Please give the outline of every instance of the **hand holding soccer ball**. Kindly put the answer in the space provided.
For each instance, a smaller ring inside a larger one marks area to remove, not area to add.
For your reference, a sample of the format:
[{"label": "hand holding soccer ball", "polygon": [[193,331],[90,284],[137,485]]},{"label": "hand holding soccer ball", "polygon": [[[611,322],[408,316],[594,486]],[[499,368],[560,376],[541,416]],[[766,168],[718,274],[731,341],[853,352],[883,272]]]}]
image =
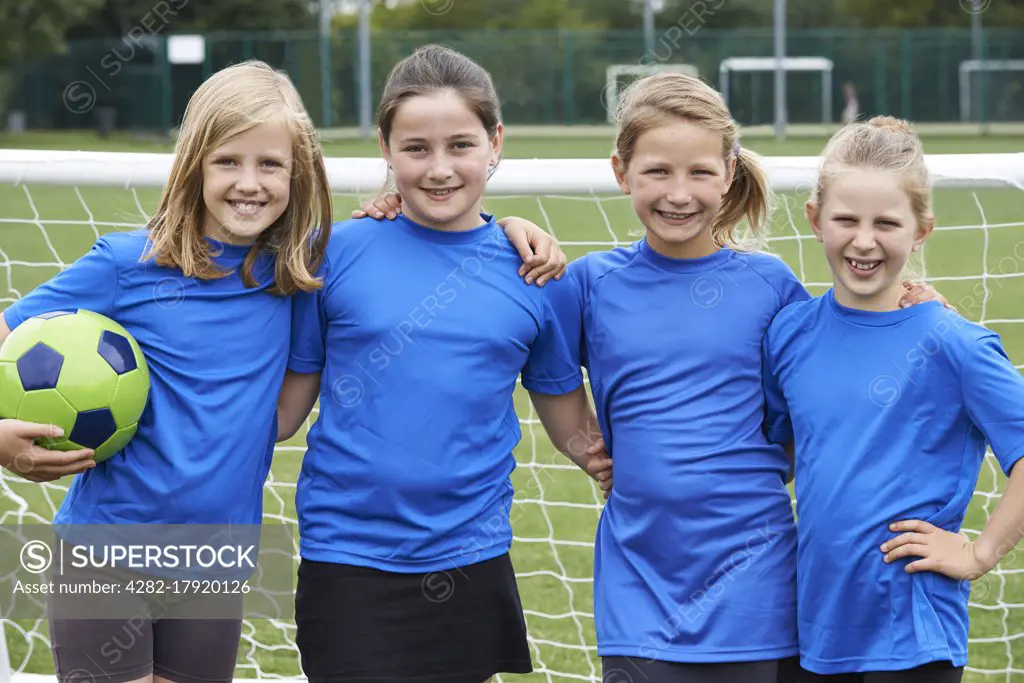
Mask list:
[{"label": "hand holding soccer ball", "polygon": [[[94,462],[102,462],[124,448],[134,435],[148,398],[150,384],[148,367],[138,344],[121,325],[101,315],[86,310],[53,312],[28,319],[11,333],[0,348],[0,418],[11,418],[38,425],[55,425],[59,432],[41,433],[30,437],[26,427],[15,428],[16,435],[7,439],[34,438],[43,448],[80,453],[85,449],[93,451]],[[20,454],[23,467],[30,461],[40,463],[42,454],[35,450],[18,449],[16,443],[14,453]],[[40,470],[38,463],[34,472],[72,473],[61,469]],[[65,467],[75,459],[60,459]],[[8,460],[14,461],[14,455],[8,451]]]},{"label": "hand holding soccer ball", "polygon": [[52,425],[32,423],[13,419],[0,420],[0,466],[21,477],[34,482],[53,481],[62,477],[79,473],[96,466],[92,449],[84,449],[67,452],[46,449],[35,444],[37,439],[48,438],[58,438],[63,436],[63,430]]}]

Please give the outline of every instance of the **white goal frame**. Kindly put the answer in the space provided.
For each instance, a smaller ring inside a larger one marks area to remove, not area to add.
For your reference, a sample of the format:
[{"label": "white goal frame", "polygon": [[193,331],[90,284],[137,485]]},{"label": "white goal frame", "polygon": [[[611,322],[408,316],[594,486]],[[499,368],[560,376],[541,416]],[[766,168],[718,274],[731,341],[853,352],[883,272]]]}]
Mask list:
[{"label": "white goal frame", "polygon": [[971,122],[972,106],[972,99],[970,89],[971,77],[973,73],[983,71],[1024,71],[1024,60],[966,60],[960,63],[958,81],[959,79],[960,111],[962,122]]},{"label": "white goal frame", "polygon": [[[119,152],[0,149],[0,185],[19,186],[46,185],[94,187],[104,186],[129,190],[161,188],[166,185],[173,161],[171,153],[123,153]],[[585,159],[507,159],[502,161],[488,184],[488,196],[578,197],[585,199],[622,196],[607,158]],[[925,160],[936,188],[985,189],[1013,189],[1024,191],[1024,153],[926,155]],[[332,193],[371,197],[382,188],[387,175],[387,165],[381,158],[327,158],[326,165]],[[773,190],[808,195],[815,184],[820,158],[815,156],[761,158]],[[44,683],[53,677],[40,674],[11,674],[4,633],[4,622],[0,619],[0,683]],[[43,226],[38,216],[28,221]],[[592,241],[565,244],[592,245]],[[339,220],[347,212],[339,211]]]},{"label": "white goal frame", "polygon": [[[0,149],[0,185],[110,186],[127,189],[163,188],[169,176],[174,155],[167,153],[142,153]],[[501,162],[488,184],[487,193],[494,196],[527,195],[617,195],[621,193],[607,158],[590,159],[506,159]],[[984,154],[934,154],[925,157],[935,187],[971,189],[1008,188],[1024,189],[1024,153],[988,153]],[[331,190],[336,193],[373,196],[381,190],[387,177],[387,163],[381,158],[327,158],[326,164]],[[760,158],[774,191],[810,191],[816,179],[820,158],[816,156],[790,157],[767,156]]]},{"label": "white goal frame", "polygon": [[[822,79],[822,119],[825,124],[832,124],[832,97],[833,61],[823,57],[786,57],[781,60],[782,69],[787,72],[820,72]],[[719,88],[728,107],[729,101],[729,76],[731,72],[739,71],[754,72],[775,71],[779,62],[775,57],[732,57],[721,61],[719,68]]]},{"label": "white goal frame", "polygon": [[618,106],[619,96],[619,78],[623,76],[631,76],[642,77],[658,73],[680,73],[699,78],[699,69],[693,64],[671,64],[663,63],[649,65],[639,64],[614,64],[606,67],[606,79],[604,97],[607,110],[607,121],[611,124],[615,124],[615,114]]}]

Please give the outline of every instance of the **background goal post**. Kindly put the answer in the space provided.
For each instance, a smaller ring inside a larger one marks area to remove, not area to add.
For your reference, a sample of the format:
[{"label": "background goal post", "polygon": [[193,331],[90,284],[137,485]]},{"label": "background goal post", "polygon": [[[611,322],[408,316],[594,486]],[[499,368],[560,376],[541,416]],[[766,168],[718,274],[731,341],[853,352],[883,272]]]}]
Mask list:
[{"label": "background goal post", "polygon": [[[615,124],[615,114],[617,109],[621,91],[633,80],[657,73],[680,73],[696,77],[699,77],[699,69],[693,64],[679,64],[662,63],[658,64],[614,64],[606,67],[606,82],[603,94],[603,98],[607,112],[607,123]],[[625,81],[627,77],[631,81]]]},{"label": "background goal post", "polygon": [[[823,57],[786,57],[781,60],[784,72],[820,72],[822,81],[821,89],[822,103],[822,122],[827,124],[832,122],[832,93],[833,61]],[[738,72],[775,72],[778,61],[775,57],[731,57],[722,61],[719,66],[719,88],[725,99],[727,107],[729,106],[730,92],[729,82],[731,74]]]},{"label": "background goal post", "polygon": [[[1024,60],[964,60],[959,67],[959,90],[961,121],[968,122],[981,118],[987,119],[984,105],[989,99],[990,92],[979,92],[974,86],[979,74],[1014,72],[1020,72],[1018,83],[1024,84]],[[1019,85],[1014,89],[1018,93],[1024,89],[1024,85]],[[994,89],[995,84],[990,84],[986,90]],[[1017,111],[1016,114],[1024,114],[1024,111]]]}]

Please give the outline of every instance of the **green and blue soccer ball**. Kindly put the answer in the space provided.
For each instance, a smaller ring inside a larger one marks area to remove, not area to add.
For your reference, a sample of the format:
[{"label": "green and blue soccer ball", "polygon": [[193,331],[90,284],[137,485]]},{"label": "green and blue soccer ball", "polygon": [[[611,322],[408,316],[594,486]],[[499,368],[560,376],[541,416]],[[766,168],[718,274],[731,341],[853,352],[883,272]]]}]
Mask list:
[{"label": "green and blue soccer ball", "polygon": [[87,310],[51,312],[28,319],[11,333],[0,348],[0,417],[60,426],[64,431],[63,437],[38,441],[44,447],[64,451],[93,448],[95,462],[104,461],[123,449],[134,436],[147,401],[150,385],[149,371],[139,345],[123,327],[106,317]]}]

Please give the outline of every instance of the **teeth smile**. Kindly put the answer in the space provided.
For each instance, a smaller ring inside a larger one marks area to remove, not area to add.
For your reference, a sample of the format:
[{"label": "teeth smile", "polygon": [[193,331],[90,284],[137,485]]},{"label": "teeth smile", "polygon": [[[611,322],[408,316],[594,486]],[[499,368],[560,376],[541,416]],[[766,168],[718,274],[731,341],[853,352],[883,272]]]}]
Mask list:
[{"label": "teeth smile", "polygon": [[453,192],[458,188],[447,188],[449,189],[437,190],[426,190],[431,194],[437,196],[445,196]]},{"label": "teeth smile", "polygon": [[874,269],[880,265],[881,261],[864,261],[846,258],[847,262],[853,267],[858,270],[865,271],[869,271]]},{"label": "teeth smile", "polygon": [[254,202],[248,201],[246,202],[232,201],[227,202],[239,212],[246,213],[254,213],[263,207],[267,203],[263,202]]},{"label": "teeth smile", "polygon": [[674,220],[684,220],[696,214],[694,213],[676,213],[664,211],[660,211],[658,212],[667,218]]}]

